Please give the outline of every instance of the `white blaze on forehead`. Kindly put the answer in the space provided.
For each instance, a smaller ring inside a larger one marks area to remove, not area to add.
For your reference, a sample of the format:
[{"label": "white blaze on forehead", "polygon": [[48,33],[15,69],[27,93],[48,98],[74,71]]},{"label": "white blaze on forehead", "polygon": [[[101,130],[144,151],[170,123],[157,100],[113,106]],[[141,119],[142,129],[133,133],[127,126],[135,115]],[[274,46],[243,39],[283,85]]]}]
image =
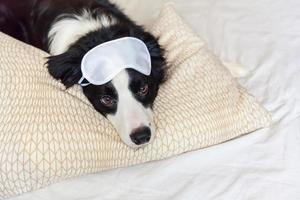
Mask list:
[{"label": "white blaze on forehead", "polygon": [[130,138],[130,134],[136,129],[140,127],[146,126],[151,129],[152,139],[154,133],[153,116],[151,108],[147,108],[141,103],[135,99],[132,92],[129,88],[130,81],[128,73],[123,69],[112,81],[112,83],[115,88],[118,95],[118,102],[116,114],[107,116],[108,120],[113,124],[123,141],[128,145],[135,146],[132,142]]},{"label": "white blaze on forehead", "polygon": [[60,16],[62,19],[54,23],[50,29],[48,36],[50,41],[49,48],[51,55],[58,55],[63,53],[75,42],[80,38],[88,33],[99,29],[102,27],[107,27],[113,25],[117,21],[109,19],[109,17],[105,15],[102,15],[97,18],[93,18],[90,12],[84,9],[81,14],[75,15],[62,15]]}]

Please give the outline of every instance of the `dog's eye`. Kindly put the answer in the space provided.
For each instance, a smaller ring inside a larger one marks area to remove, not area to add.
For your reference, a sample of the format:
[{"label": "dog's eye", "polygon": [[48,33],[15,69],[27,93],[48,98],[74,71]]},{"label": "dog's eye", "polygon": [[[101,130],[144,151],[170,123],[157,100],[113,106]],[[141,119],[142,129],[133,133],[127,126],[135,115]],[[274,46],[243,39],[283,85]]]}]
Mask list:
[{"label": "dog's eye", "polygon": [[144,85],[143,86],[139,88],[138,95],[141,96],[146,96],[147,95],[149,90],[149,86],[146,84]]},{"label": "dog's eye", "polygon": [[112,97],[105,95],[101,97],[100,101],[103,105],[107,107],[111,107],[115,105],[116,103],[115,99],[112,98]]}]

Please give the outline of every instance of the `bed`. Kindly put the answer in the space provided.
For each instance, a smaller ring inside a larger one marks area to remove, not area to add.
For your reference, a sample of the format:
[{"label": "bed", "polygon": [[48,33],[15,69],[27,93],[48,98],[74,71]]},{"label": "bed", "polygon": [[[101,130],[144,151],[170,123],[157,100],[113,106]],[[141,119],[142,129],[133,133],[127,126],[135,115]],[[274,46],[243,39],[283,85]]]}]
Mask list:
[{"label": "bed", "polygon": [[[238,81],[272,113],[273,123],[270,128],[261,130],[226,143],[169,159],[140,165],[132,167],[113,170],[69,180],[11,199],[14,200],[69,200],[82,199],[97,200],[101,199],[144,200],[154,200],[233,199],[237,200],[254,199],[290,199],[300,199],[300,71],[300,2],[296,0],[263,0],[257,1],[243,0],[174,0],[177,9],[193,28],[209,45],[212,50],[225,62],[239,63],[246,67],[249,72]],[[150,0],[143,0],[145,9]],[[156,13],[150,13],[151,17]]]}]

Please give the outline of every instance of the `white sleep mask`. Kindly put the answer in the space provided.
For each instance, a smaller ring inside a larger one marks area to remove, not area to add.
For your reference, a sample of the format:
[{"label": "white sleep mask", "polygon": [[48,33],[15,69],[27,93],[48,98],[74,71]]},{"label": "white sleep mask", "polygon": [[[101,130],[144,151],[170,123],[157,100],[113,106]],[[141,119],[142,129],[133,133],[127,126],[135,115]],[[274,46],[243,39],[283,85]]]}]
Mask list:
[{"label": "white sleep mask", "polygon": [[[147,76],[151,75],[151,57],[147,47],[145,43],[137,38],[129,37],[125,37],[98,45],[86,53],[82,60],[81,65],[81,70],[83,75],[78,83],[82,86],[86,86],[90,84],[97,85],[102,85],[112,80],[118,73],[124,69],[131,68]],[[83,83],[87,81],[89,83]]]}]

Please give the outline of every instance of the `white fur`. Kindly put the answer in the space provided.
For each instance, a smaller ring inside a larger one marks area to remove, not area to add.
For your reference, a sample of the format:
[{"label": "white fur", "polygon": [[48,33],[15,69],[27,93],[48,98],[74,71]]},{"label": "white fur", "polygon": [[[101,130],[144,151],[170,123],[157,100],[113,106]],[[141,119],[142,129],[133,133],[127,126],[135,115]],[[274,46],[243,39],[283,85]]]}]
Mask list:
[{"label": "white fur", "polygon": [[112,80],[112,84],[113,84],[118,94],[118,103],[117,112],[113,115],[108,115],[107,117],[109,121],[113,124],[124,143],[134,148],[140,147],[133,143],[130,138],[130,134],[136,129],[145,126],[149,127],[151,131],[151,138],[150,142],[154,139],[155,129],[153,119],[153,114],[151,108],[146,108],[138,101],[134,97],[129,87],[129,76],[127,72],[123,70]]},{"label": "white fur", "polygon": [[59,20],[53,24],[48,34],[48,38],[50,39],[49,50],[52,55],[56,55],[64,53],[69,47],[81,37],[91,32],[99,29],[102,27],[107,27],[115,24],[115,20],[110,20],[107,16],[103,15],[96,19],[91,17],[91,13],[84,9],[80,15],[73,15],[72,18],[63,18]]}]

